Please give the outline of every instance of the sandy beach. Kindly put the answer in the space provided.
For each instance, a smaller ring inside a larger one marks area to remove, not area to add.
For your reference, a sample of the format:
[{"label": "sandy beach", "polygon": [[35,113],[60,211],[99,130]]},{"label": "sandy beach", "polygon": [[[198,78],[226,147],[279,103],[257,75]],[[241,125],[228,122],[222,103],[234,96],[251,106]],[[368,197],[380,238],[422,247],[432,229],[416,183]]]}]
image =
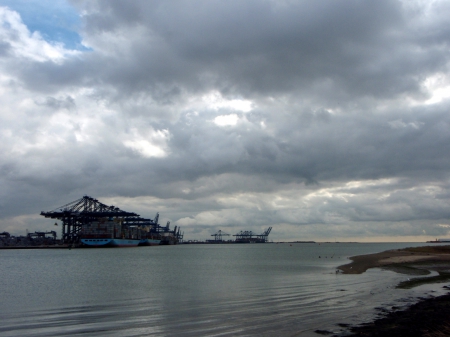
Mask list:
[{"label": "sandy beach", "polygon": [[[414,275],[425,275],[433,271],[438,272],[439,276],[429,277],[417,277],[396,286],[400,288],[413,287],[424,283],[435,282],[448,283],[450,279],[450,246],[437,245],[386,251],[379,253],[351,257],[352,262],[337,268],[346,274],[360,274],[371,268],[381,268]],[[401,311],[394,308],[384,317],[375,320],[349,329],[350,335],[345,336],[381,336],[386,337],[393,336],[397,337],[402,336],[413,337],[417,336],[434,337],[450,336],[450,294],[424,299],[405,310]],[[450,290],[446,284],[442,286]]]}]

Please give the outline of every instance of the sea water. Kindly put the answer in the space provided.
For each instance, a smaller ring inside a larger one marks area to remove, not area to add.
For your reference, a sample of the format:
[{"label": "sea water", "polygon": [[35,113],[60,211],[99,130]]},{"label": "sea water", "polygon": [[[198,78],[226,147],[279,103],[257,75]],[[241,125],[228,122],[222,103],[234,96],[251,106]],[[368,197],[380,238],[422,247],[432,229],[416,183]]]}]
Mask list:
[{"label": "sea water", "polygon": [[181,245],[131,248],[0,250],[0,336],[267,336],[314,336],[317,329],[339,332],[344,324],[357,324],[373,319],[378,312],[375,308],[398,306],[414,302],[419,296],[435,296],[441,293],[442,286],[427,286],[409,290],[394,289],[397,283],[412,277],[374,268],[360,275],[345,275],[336,273],[336,267],[349,262],[348,257],[399,248],[426,245],[418,243],[278,243],[261,244]]}]

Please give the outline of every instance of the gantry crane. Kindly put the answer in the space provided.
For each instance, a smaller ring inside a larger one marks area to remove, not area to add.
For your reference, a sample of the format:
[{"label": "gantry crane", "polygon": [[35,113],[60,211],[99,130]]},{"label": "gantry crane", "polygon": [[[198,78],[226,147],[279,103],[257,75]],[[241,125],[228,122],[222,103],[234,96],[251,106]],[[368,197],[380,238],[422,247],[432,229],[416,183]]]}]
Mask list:
[{"label": "gantry crane", "polygon": [[231,235],[223,232],[224,231],[218,230],[219,231],[214,234],[210,236],[214,236],[215,239],[213,240],[216,242],[222,242],[223,240],[223,236],[229,236]]},{"label": "gantry crane", "polygon": [[264,243],[268,242],[268,236],[270,233],[272,229],[272,227],[267,228],[262,234],[256,234],[251,231],[242,231],[232,236],[236,236],[236,240],[234,240],[238,243]]},{"label": "gantry crane", "polygon": [[177,239],[173,241],[176,243],[183,237],[178,228],[178,232],[169,230],[170,221],[165,228],[158,224],[159,216],[157,212],[155,219],[149,219],[141,218],[140,215],[133,212],[124,211],[117,207],[105,205],[96,199],[88,196],[83,196],[82,198],[55,209],[55,210],[46,212],[42,211],[41,215],[47,218],[58,219],[62,221],[62,241],[65,243],[77,243],[79,240],[79,236],[82,227],[96,221],[100,222],[108,220],[118,221],[124,226],[129,228],[134,227],[147,227],[148,231],[155,234],[167,233],[172,234]]}]

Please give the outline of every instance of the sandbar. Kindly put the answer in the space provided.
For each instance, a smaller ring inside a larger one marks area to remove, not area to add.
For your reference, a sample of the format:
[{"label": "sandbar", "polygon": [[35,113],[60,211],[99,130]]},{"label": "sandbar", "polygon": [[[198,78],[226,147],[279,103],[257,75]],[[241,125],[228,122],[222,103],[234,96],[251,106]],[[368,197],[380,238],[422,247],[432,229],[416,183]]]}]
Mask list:
[{"label": "sandbar", "polygon": [[345,274],[360,274],[371,268],[383,268],[406,264],[418,266],[425,263],[427,264],[430,270],[450,270],[450,246],[445,246],[440,245],[436,246],[428,246],[390,250],[378,253],[350,257],[351,263],[337,267],[341,271]]}]

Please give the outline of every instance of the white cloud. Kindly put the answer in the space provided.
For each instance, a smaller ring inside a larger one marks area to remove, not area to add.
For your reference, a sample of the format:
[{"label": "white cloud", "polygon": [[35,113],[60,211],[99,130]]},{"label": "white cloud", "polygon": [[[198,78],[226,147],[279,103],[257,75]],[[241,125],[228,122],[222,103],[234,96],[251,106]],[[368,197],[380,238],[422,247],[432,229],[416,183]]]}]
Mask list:
[{"label": "white cloud", "polygon": [[167,145],[167,141],[170,137],[168,130],[148,130],[144,136],[140,134],[137,129],[133,129],[131,133],[131,138],[127,140],[124,140],[123,144],[127,147],[134,150],[144,157],[150,158],[152,157],[156,157],[160,158],[168,155]]},{"label": "white cloud", "polygon": [[252,101],[243,99],[230,99],[224,98],[218,91],[213,91],[208,94],[203,96],[202,100],[205,104],[207,109],[212,109],[216,110],[226,108],[238,111],[245,112],[251,112],[254,108],[254,104]]},{"label": "white cloud", "polygon": [[0,41],[9,48],[8,52],[14,57],[23,58],[39,62],[43,62],[50,61],[58,63],[62,62],[67,56],[79,55],[80,52],[72,50],[66,50],[62,44],[51,44],[43,39],[39,32],[30,32],[21,20],[20,15],[16,12],[11,10],[6,7],[0,7]]},{"label": "white cloud", "polygon": [[424,103],[428,105],[438,103],[450,99],[450,77],[446,74],[440,73],[429,77],[424,81],[424,85],[425,89],[431,97]]},{"label": "white cloud", "polygon": [[218,116],[214,119],[214,123],[219,126],[232,126],[237,124],[239,120],[239,117],[235,114],[230,114],[228,115],[222,115]]}]

